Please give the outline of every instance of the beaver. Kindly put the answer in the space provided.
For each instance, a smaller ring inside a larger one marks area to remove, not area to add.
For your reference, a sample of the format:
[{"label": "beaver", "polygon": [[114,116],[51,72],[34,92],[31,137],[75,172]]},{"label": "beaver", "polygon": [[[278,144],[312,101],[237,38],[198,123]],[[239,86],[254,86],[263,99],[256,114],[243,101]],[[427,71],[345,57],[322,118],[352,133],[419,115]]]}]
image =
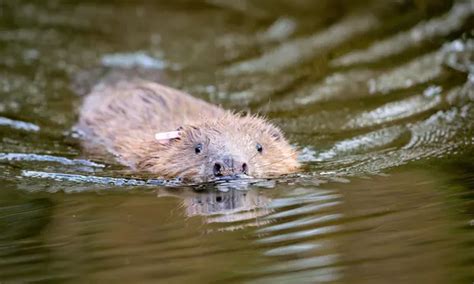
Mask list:
[{"label": "beaver", "polygon": [[225,177],[245,177],[262,178],[273,177],[296,172],[300,166],[297,160],[297,151],[286,140],[281,130],[260,116],[233,112],[194,97],[181,91],[153,82],[141,80],[119,82],[113,85],[104,85],[96,87],[84,99],[79,115],[79,120],[76,128],[84,135],[84,139],[96,145],[100,145],[116,156],[119,162],[137,171],[150,172],[164,178],[180,178],[185,181],[194,182],[205,182]]}]

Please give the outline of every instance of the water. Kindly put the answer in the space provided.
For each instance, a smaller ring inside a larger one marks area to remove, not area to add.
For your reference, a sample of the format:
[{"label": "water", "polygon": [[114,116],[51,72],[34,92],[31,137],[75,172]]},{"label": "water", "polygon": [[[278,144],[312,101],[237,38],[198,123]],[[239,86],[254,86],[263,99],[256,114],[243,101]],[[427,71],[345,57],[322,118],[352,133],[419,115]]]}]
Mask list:
[{"label": "water", "polygon": [[[320,283],[472,283],[474,279],[474,86],[474,1],[220,1],[109,1],[5,1],[0,1],[0,186],[0,283],[36,282],[53,283],[97,282],[172,283]],[[283,128],[292,142],[300,149],[305,168],[303,174],[278,180],[242,181],[190,188],[180,185],[179,181],[162,181],[153,176],[131,173],[105,154],[85,156],[72,129],[82,97],[95,83],[132,76],[161,81],[228,108],[263,113]]]}]

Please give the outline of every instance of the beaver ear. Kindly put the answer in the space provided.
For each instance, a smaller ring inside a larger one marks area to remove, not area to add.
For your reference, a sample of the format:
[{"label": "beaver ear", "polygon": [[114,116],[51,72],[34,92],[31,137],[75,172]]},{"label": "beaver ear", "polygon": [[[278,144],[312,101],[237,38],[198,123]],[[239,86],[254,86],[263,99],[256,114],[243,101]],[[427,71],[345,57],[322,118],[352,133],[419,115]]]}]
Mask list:
[{"label": "beaver ear", "polygon": [[280,141],[283,137],[283,135],[280,129],[276,127],[272,126],[269,131],[269,133],[274,140],[276,141]]},{"label": "beaver ear", "polygon": [[155,134],[155,139],[161,144],[166,145],[170,143],[174,140],[179,140],[181,136],[181,131],[171,131],[169,132],[159,132]]}]

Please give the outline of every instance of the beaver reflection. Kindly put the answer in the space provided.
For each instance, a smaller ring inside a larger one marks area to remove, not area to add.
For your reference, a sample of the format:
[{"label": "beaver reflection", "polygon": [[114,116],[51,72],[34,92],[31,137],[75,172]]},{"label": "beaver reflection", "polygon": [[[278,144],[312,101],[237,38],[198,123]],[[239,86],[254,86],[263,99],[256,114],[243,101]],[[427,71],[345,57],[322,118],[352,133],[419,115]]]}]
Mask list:
[{"label": "beaver reflection", "polygon": [[[158,190],[158,197],[170,196],[182,199],[182,203],[187,217],[200,216],[205,217],[205,223],[221,223],[234,222],[255,219],[266,215],[271,212],[268,206],[272,199],[263,195],[261,191],[257,190],[238,190],[234,189],[223,191],[216,189],[206,189],[202,191],[192,191],[188,189],[180,190],[163,188]],[[246,224],[244,226],[255,225],[260,225],[262,221],[257,220]]]}]

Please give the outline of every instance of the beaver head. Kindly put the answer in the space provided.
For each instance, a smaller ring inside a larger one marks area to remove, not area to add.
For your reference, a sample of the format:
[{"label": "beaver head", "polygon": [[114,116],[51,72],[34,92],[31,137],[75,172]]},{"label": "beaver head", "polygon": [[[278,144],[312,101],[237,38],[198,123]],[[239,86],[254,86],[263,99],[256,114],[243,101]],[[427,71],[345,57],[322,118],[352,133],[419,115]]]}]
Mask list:
[{"label": "beaver head", "polygon": [[248,115],[242,116],[232,113],[228,113],[217,118],[203,119],[193,125],[186,125],[179,128],[176,136],[159,141],[160,145],[157,152],[138,164],[139,168],[160,174],[166,177],[181,177],[186,181],[203,182],[223,177],[236,177],[243,175],[258,178],[271,177],[294,172],[299,168],[296,151],[287,141],[280,130],[275,126],[260,117]]}]

